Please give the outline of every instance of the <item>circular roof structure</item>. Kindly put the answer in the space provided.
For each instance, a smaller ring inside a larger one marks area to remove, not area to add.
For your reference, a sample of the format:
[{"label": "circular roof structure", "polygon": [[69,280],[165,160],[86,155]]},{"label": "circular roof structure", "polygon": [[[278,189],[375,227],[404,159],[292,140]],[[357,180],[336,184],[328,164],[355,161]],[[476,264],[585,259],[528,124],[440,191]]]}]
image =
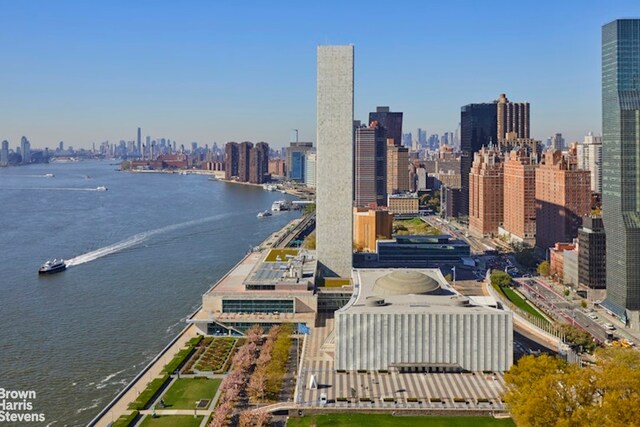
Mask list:
[{"label": "circular roof structure", "polygon": [[398,270],[390,273],[377,279],[374,285],[372,294],[377,295],[396,295],[419,294],[430,294],[440,289],[440,284],[435,279],[417,271],[407,270]]}]

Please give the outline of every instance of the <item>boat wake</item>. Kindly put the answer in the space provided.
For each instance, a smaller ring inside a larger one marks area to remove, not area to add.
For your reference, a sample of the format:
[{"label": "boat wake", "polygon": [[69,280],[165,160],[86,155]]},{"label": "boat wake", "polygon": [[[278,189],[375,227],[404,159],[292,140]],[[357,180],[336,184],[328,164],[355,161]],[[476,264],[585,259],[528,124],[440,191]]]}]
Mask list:
[{"label": "boat wake", "polygon": [[61,187],[43,187],[17,188],[10,188],[4,187],[0,189],[0,190],[4,190],[21,191],[25,190],[32,191],[100,191],[95,188],[88,188],[84,187],[84,188],[71,187],[67,188]]},{"label": "boat wake", "polygon": [[156,229],[136,234],[126,239],[104,247],[78,256],[66,261],[66,266],[69,267],[84,264],[98,259],[124,250],[133,247],[142,243],[154,236],[187,227],[202,224],[227,217],[231,215],[231,212],[213,216],[171,225]]}]

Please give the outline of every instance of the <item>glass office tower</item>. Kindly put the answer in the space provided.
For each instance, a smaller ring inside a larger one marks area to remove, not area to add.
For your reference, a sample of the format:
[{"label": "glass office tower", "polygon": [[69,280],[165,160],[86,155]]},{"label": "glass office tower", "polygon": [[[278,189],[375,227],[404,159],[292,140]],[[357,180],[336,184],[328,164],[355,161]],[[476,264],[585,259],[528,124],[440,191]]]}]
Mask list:
[{"label": "glass office tower", "polygon": [[602,29],[602,82],[603,138],[603,218],[606,235],[606,276],[607,298],[603,305],[615,313],[632,328],[640,330],[640,19],[620,19],[604,25]]}]

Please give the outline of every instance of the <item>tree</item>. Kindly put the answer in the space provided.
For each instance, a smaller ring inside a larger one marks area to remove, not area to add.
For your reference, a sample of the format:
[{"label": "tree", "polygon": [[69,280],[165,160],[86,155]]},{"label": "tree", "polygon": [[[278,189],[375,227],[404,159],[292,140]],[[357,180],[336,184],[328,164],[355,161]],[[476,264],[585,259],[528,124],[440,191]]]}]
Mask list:
[{"label": "tree", "polygon": [[440,190],[436,190],[433,194],[427,201],[426,203],[428,207],[432,209],[435,213],[439,213],[440,211]]},{"label": "tree", "polygon": [[510,275],[503,271],[499,270],[493,270],[491,273],[490,278],[492,286],[497,287],[505,287],[510,286],[512,280]]},{"label": "tree", "polygon": [[640,353],[632,349],[610,347],[596,352],[597,366],[581,368],[574,364],[570,365],[564,360],[546,355],[522,357],[505,375],[506,389],[504,398],[517,425],[536,426],[586,427],[629,425],[637,425],[640,418]]},{"label": "tree", "polygon": [[549,275],[550,267],[549,262],[545,260],[546,261],[543,261],[538,265],[537,270],[538,274],[539,274],[546,277],[547,276]]},{"label": "tree", "polygon": [[592,336],[587,332],[572,325],[568,324],[564,324],[559,327],[565,338],[565,342],[569,343],[573,347],[579,350],[590,353],[594,351],[596,347],[596,344],[593,340]]},{"label": "tree", "polygon": [[307,204],[304,209],[304,214],[306,215],[314,213],[316,210],[316,204],[314,203],[309,203],[311,204]]},{"label": "tree", "polygon": [[250,396],[252,398],[255,400],[264,400],[264,395],[266,387],[266,376],[263,369],[257,369],[252,375],[247,389]]}]

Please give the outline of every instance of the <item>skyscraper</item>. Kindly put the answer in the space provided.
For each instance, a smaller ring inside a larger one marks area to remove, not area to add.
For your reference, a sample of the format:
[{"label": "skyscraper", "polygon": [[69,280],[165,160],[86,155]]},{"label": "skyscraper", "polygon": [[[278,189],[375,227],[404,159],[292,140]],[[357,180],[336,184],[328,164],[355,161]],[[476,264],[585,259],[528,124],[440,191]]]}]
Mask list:
[{"label": "skyscraper", "polygon": [[394,141],[394,145],[399,146],[402,142],[402,132],[403,112],[391,112],[389,106],[383,107],[376,107],[376,112],[370,112],[369,117],[369,124],[375,121],[386,130],[387,138],[393,138]]},{"label": "skyscraper", "polygon": [[7,140],[3,140],[1,149],[0,154],[0,166],[7,166],[8,164],[9,150],[9,144]]},{"label": "skyscraper", "polygon": [[315,152],[308,151],[305,155],[305,177],[304,182],[307,187],[316,188],[316,170],[317,156]]},{"label": "skyscraper", "polygon": [[248,182],[250,177],[250,152],[253,147],[253,143],[248,141],[244,141],[238,145],[238,180],[241,182]]},{"label": "skyscraper", "polygon": [[480,150],[483,146],[487,147],[493,142],[497,142],[497,103],[492,103],[470,104],[461,108],[461,181],[462,185],[461,197],[460,216],[467,216],[469,213],[469,175],[474,153]]},{"label": "skyscraper", "polygon": [[565,149],[565,141],[561,133],[557,133],[555,134],[549,138],[549,148],[552,150],[559,150],[561,151]]},{"label": "skyscraper", "polygon": [[594,217],[586,216],[583,221],[583,225],[579,230],[578,234],[579,242],[579,283],[592,288],[605,288],[606,282],[606,239],[602,219],[598,217]]},{"label": "skyscraper", "polygon": [[392,145],[391,143],[391,139],[387,139],[387,195],[408,192],[410,183],[409,174],[409,148],[407,147]]},{"label": "skyscraper", "polygon": [[138,156],[141,156],[141,150],[142,146],[141,137],[141,129],[139,126],[137,129],[137,150]]},{"label": "skyscraper", "polygon": [[497,136],[498,142],[507,139],[506,134],[515,133],[517,138],[530,138],[530,123],[529,116],[530,106],[528,102],[520,103],[510,102],[504,93],[499,95],[497,103]]},{"label": "skyscraper", "polygon": [[581,169],[590,171],[591,175],[591,188],[593,192],[601,194],[602,192],[602,137],[594,136],[592,132],[589,132],[584,138],[583,143],[578,145],[577,149],[578,167]]},{"label": "skyscraper", "polygon": [[31,156],[30,143],[24,135],[21,139],[20,147],[21,151],[22,160],[22,164],[26,164],[31,163]]},{"label": "skyscraper", "polygon": [[538,166],[535,173],[536,187],[535,193],[536,203],[536,246],[546,250],[558,242],[571,242],[578,234],[578,229],[581,225],[583,217],[589,214],[591,209],[591,200],[590,177],[589,171],[578,170],[575,155],[564,155],[560,150],[547,150],[544,154],[543,163]]},{"label": "skyscraper", "polygon": [[228,180],[238,176],[239,153],[238,148],[238,144],[235,142],[227,142],[225,146],[225,179]]},{"label": "skyscraper", "polygon": [[603,219],[606,235],[606,279],[607,297],[603,304],[636,330],[640,330],[640,161],[640,145],[638,141],[640,135],[640,19],[623,19],[610,22],[602,27],[602,87],[603,135],[603,174],[602,181],[603,203]]},{"label": "skyscraper", "polygon": [[267,181],[268,177],[269,147],[267,143],[263,142],[259,142],[254,147],[250,149],[249,176],[249,182],[256,184],[261,184]]},{"label": "skyscraper", "polygon": [[386,180],[387,170],[386,166],[387,160],[386,134],[385,129],[379,126],[377,122],[372,122],[369,127],[361,127],[357,129],[355,134],[354,167],[354,202],[355,206],[366,206],[371,204],[375,204],[381,206],[386,204],[387,184]]},{"label": "skyscraper", "polygon": [[317,52],[317,173],[316,245],[318,261],[321,276],[331,276],[350,277],[352,265],[353,241],[352,207],[353,195],[353,109],[354,65],[354,46],[319,46]]},{"label": "skyscraper", "polygon": [[287,178],[296,181],[303,182],[305,178],[305,156],[307,152],[313,152],[313,142],[291,142],[289,147],[286,148],[286,160]]},{"label": "skyscraper", "polygon": [[521,242],[531,246],[535,245],[536,224],[535,185],[536,153],[532,151],[530,146],[523,146],[508,153],[504,166],[504,209],[503,230],[507,232],[511,241]]},{"label": "skyscraper", "polygon": [[469,176],[469,230],[474,234],[482,237],[497,235],[498,229],[502,224],[504,203],[503,194],[503,162],[499,152],[495,148],[483,148],[474,154],[474,159]]}]

